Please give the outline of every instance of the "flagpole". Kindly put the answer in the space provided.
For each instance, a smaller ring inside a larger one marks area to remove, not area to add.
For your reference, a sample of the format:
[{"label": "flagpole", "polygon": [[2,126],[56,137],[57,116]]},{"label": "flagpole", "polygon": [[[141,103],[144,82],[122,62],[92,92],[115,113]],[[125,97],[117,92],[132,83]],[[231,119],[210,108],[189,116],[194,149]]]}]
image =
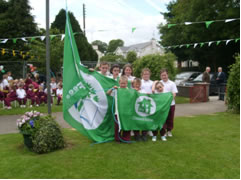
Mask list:
[{"label": "flagpole", "polygon": [[50,83],[50,51],[49,34],[49,0],[46,0],[46,71],[47,87],[47,97],[48,111],[48,115],[51,115],[51,100]]}]

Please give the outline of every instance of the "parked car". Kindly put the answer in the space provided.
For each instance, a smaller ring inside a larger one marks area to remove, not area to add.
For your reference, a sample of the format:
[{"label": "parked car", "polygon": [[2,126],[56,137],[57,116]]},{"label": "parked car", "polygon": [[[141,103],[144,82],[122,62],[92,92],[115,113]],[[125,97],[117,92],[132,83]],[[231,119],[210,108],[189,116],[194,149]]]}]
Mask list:
[{"label": "parked car", "polygon": [[[216,82],[216,75],[215,77],[214,73],[210,73],[210,82],[209,91],[209,95],[213,95],[216,94],[214,95],[218,94],[218,88]],[[195,80],[185,82],[184,85],[185,86],[192,86],[196,83],[202,82],[203,73],[201,73],[201,74],[194,79]]]},{"label": "parked car", "polygon": [[185,82],[194,80],[197,76],[201,74],[201,72],[197,72],[191,71],[189,72],[183,72],[176,75],[175,80],[175,84],[178,85],[184,85]]}]

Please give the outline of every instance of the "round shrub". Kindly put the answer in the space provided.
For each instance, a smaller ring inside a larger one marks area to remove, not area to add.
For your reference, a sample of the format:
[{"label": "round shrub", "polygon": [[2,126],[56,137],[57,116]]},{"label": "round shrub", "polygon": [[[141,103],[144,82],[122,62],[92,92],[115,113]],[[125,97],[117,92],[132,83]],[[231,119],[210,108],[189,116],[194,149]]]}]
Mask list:
[{"label": "round shrub", "polygon": [[37,153],[47,153],[55,150],[60,149],[64,147],[64,139],[62,133],[58,124],[54,121],[52,117],[48,116],[40,119],[40,126],[39,128],[34,135],[33,140],[33,151]]},{"label": "round shrub", "polygon": [[228,109],[233,111],[238,112],[240,111],[240,55],[238,55],[235,57],[236,61],[233,65],[230,66],[229,79],[228,77],[227,88],[227,95]]},{"label": "round shrub", "polygon": [[174,65],[175,59],[176,61],[176,57],[174,54],[170,53],[167,53],[163,55],[155,54],[143,56],[142,58],[138,59],[133,63],[134,75],[137,77],[141,77],[141,72],[143,68],[149,68],[151,71],[151,80],[156,80],[160,79],[160,71],[163,67],[164,68],[168,69],[168,73],[169,79],[174,80],[176,73],[176,69]]}]

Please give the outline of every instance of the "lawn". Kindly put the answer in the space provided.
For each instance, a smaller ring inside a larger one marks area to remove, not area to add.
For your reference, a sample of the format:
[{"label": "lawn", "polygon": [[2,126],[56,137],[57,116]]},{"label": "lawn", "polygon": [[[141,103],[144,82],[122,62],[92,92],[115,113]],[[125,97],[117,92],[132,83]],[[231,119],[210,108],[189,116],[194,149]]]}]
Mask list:
[{"label": "lawn", "polygon": [[40,179],[57,178],[130,178],[184,179],[200,179],[225,179],[240,178],[240,118],[238,114],[222,113],[211,115],[206,115],[191,117],[177,117],[175,120],[175,128],[173,132],[174,137],[169,138],[167,142],[163,142],[159,140],[156,142],[144,142],[128,144],[111,142],[102,144],[92,144],[92,142],[74,130],[64,129],[64,136],[68,145],[65,149],[54,152],[48,154],[38,155],[28,151],[23,145],[23,137],[19,134],[0,135],[0,155],[1,159],[0,168],[0,178],[36,178]]},{"label": "lawn", "polygon": [[[29,108],[20,108],[17,102],[15,107],[14,103],[12,103],[13,107],[11,110],[5,109],[4,110],[2,104],[0,104],[0,110],[1,108],[0,115],[16,115],[23,114],[27,111],[35,110],[40,112],[43,113],[48,113],[47,105],[42,105],[38,107]],[[190,103],[189,102],[189,98],[183,97],[176,97],[176,104]],[[62,105],[61,103],[58,107],[56,104],[56,99],[55,102],[51,108],[52,112],[62,112]]]}]

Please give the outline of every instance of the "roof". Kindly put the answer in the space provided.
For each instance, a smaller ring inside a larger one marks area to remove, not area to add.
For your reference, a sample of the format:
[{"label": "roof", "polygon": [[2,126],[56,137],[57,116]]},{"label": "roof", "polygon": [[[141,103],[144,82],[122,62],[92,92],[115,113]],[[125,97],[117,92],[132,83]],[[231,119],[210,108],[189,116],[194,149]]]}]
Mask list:
[{"label": "roof", "polygon": [[[150,41],[148,42],[136,44],[129,46],[118,47],[120,48],[122,52],[134,51],[135,50],[142,49],[152,44],[152,41]],[[157,46],[159,46],[158,43]]]}]

